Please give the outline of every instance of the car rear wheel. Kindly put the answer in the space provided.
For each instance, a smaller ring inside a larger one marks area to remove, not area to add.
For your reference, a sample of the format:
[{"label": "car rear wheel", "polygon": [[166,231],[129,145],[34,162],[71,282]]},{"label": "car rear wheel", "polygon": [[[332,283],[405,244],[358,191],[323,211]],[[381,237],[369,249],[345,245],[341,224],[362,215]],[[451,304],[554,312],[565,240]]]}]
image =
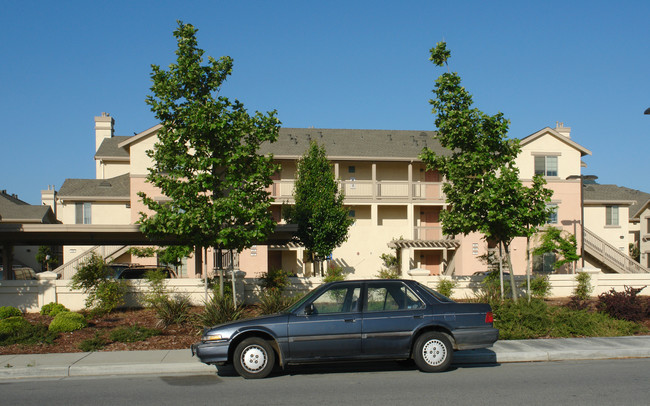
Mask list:
[{"label": "car rear wheel", "polygon": [[275,363],[275,352],[269,343],[264,339],[257,337],[252,337],[244,340],[237,345],[234,354],[234,365],[235,369],[239,375],[247,379],[252,379],[263,378],[269,375],[273,368]]},{"label": "car rear wheel", "polygon": [[429,332],[423,334],[417,339],[414,347],[413,356],[415,362],[419,369],[424,372],[439,372],[447,370],[452,362],[453,354],[453,348],[449,339],[445,334],[437,332]]}]

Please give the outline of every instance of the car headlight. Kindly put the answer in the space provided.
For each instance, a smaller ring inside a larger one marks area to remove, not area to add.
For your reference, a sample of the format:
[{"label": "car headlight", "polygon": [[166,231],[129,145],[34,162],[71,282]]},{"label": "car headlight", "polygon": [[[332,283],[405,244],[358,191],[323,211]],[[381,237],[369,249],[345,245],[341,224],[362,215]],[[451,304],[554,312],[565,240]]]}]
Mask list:
[{"label": "car headlight", "polygon": [[206,333],[208,334],[204,334],[204,336],[202,338],[203,341],[219,341],[228,339],[224,335],[216,333],[214,334]]}]

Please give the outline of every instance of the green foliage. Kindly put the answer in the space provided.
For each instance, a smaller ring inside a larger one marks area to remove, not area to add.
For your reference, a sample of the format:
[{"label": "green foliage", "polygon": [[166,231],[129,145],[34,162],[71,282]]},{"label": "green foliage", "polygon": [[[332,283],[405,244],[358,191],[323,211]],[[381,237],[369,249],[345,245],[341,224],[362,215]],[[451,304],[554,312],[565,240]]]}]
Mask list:
[{"label": "green foliage", "polygon": [[277,289],[270,289],[268,290],[264,290],[260,295],[260,300],[259,307],[261,314],[265,315],[277,313],[293,305],[300,297],[290,296]]},{"label": "green foliage", "polygon": [[349,227],[353,224],[354,219],[350,217],[348,208],[344,206],[344,196],[340,191],[330,163],[327,158],[325,148],[320,146],[315,142],[311,142],[309,149],[298,161],[293,195],[295,202],[293,207],[284,211],[288,222],[298,225],[296,240],[315,256],[316,262],[322,261],[330,255],[334,249],[347,240]]},{"label": "green foliage", "polygon": [[594,336],[622,336],[635,334],[643,330],[642,326],[629,322],[614,319],[601,313],[596,313],[585,310],[574,310],[564,307],[551,307],[542,301],[535,299],[529,303],[525,301],[514,302],[509,300],[492,306],[495,319],[494,326],[500,330],[500,339],[515,339],[575,337]]},{"label": "green foliage", "polygon": [[395,270],[391,269],[381,268],[376,277],[380,279],[400,279],[401,275]]},{"label": "green foliage", "polygon": [[42,324],[33,325],[21,316],[14,316],[0,320],[0,346],[16,344],[30,345],[43,344],[52,344],[58,334],[48,331],[48,327]]},{"label": "green foliage", "polygon": [[93,352],[101,350],[106,346],[109,342],[101,332],[97,331],[92,338],[86,339],[81,342],[78,347],[81,351],[88,352]]},{"label": "green foliage", "polygon": [[190,257],[193,252],[193,246],[188,246],[172,245],[174,246],[160,247],[132,247],[127,251],[131,254],[138,257],[145,258],[157,256],[159,263],[175,266],[178,266],[182,264],[182,259],[186,257]]},{"label": "green foliage", "polygon": [[23,316],[22,312],[18,309],[14,307],[10,306],[3,306],[1,307],[0,308],[0,320],[6,319],[12,317],[21,317]]},{"label": "green foliage", "polygon": [[581,256],[577,254],[577,241],[575,236],[571,234],[565,237],[563,235],[568,233],[556,227],[548,227],[541,236],[541,244],[532,253],[536,255],[541,255],[545,253],[553,253],[557,254],[562,258],[553,264],[553,268],[557,270],[565,264],[569,264],[578,260]]},{"label": "green foliage", "polygon": [[573,295],[576,299],[581,300],[587,300],[590,296],[591,292],[593,291],[593,287],[591,284],[591,276],[587,273],[581,272],[575,275],[575,279],[577,283],[576,287],[574,288]]},{"label": "green foliage", "polygon": [[400,267],[400,261],[398,255],[388,254],[385,253],[380,255],[383,263],[383,267],[376,276],[380,279],[399,279],[401,276]]},{"label": "green foliage", "polygon": [[242,305],[235,306],[231,295],[213,295],[212,297],[205,305],[204,311],[198,315],[198,320],[202,327],[210,327],[219,324],[240,319],[242,317],[244,309]]},{"label": "green foliage", "polygon": [[177,294],[171,297],[163,296],[157,301],[153,307],[156,313],[158,321],[158,326],[165,328],[174,324],[185,324],[191,320],[191,302],[189,296]]},{"label": "green foliage", "polygon": [[530,280],[530,288],[532,297],[536,298],[541,299],[547,298],[550,294],[551,286],[550,280],[548,275],[538,275]]},{"label": "green foliage", "polygon": [[128,290],[128,282],[124,280],[116,280],[112,279],[112,271],[101,257],[93,253],[90,258],[80,265],[72,278],[71,285],[72,289],[79,289],[88,294],[85,304],[86,308],[90,309],[92,314],[97,316],[109,313],[116,308],[124,304],[124,296]]},{"label": "green foliage", "polygon": [[290,272],[279,269],[277,270],[270,270],[262,274],[261,278],[262,282],[262,288],[265,290],[275,290],[282,291],[291,284],[289,277],[293,275]]},{"label": "green foliage", "polygon": [[155,214],[140,213],[141,230],[148,235],[172,235],[187,241],[187,245],[202,247],[214,246],[240,251],[265,238],[273,231],[275,223],[269,210],[271,199],[267,189],[272,183],[271,176],[279,167],[273,163],[273,157],[259,155],[257,151],[263,142],[274,142],[277,138],[280,124],[275,111],[264,114],[257,112],[251,117],[239,100],[231,101],[219,93],[222,85],[232,72],[233,60],[225,55],[218,60],[208,56],[208,63],[203,65],[203,50],[197,47],[196,28],[179,21],[174,34],[177,40],[176,61],[165,70],[153,64],[151,93],[145,100],[162,126],[157,133],[158,139],[153,149],[146,152],[153,162],[146,180],[158,188],[169,200],[161,201],[142,192],[138,193],[146,207]]},{"label": "green foliage", "polygon": [[598,301],[597,308],[601,311],[617,319],[638,322],[645,318],[649,315],[649,304],[647,300],[642,300],[637,295],[646,287],[636,288],[626,285],[623,292],[616,292],[613,288],[608,292],[603,293],[598,296]]},{"label": "green foliage", "polygon": [[129,343],[147,340],[147,339],[151,337],[160,335],[161,331],[157,329],[151,329],[143,327],[136,324],[131,326],[118,328],[115,329],[110,332],[109,337],[110,340],[125,343]]},{"label": "green foliage", "polygon": [[456,280],[446,279],[444,279],[440,278],[435,289],[441,294],[445,296],[450,298],[453,294],[453,290],[457,287],[458,283]]},{"label": "green foliage", "polygon": [[38,263],[42,265],[44,271],[55,268],[59,260],[57,256],[53,252],[51,246],[39,246],[39,248],[35,258]]},{"label": "green foliage", "polygon": [[70,332],[81,329],[86,328],[88,324],[85,318],[82,314],[74,312],[61,312],[56,315],[50,324],[48,328],[51,332],[57,333],[64,332]]},{"label": "green foliage", "polygon": [[496,271],[488,273],[481,282],[481,288],[478,294],[480,301],[486,302],[492,304],[508,297],[511,290],[511,283],[504,275],[504,286],[505,298],[501,298],[501,280],[500,273]]},{"label": "green foliage", "polygon": [[42,315],[46,315],[51,317],[55,317],[58,313],[66,311],[70,311],[63,305],[58,303],[52,302],[43,306],[40,310],[40,314]]},{"label": "green foliage", "polygon": [[346,276],[342,267],[337,265],[330,265],[327,270],[323,280],[325,283],[337,281],[342,281],[346,279]]},{"label": "green foliage", "polygon": [[[436,98],[430,101],[436,116],[437,138],[441,145],[452,153],[440,156],[426,147],[420,157],[429,170],[436,170],[448,180],[442,187],[450,207],[441,213],[443,232],[448,235],[466,234],[479,232],[503,245],[508,266],[510,265],[509,254],[509,244],[515,236],[532,236],[540,225],[544,225],[551,211],[547,207],[552,191],[545,188],[545,180],[539,176],[535,176],[530,187],[523,187],[514,161],[521,150],[518,140],[507,140],[509,121],[500,113],[490,117],[472,106],[472,96],[461,84],[461,77],[456,73],[446,72],[437,79],[434,91]],[[443,41],[431,49],[431,59],[438,67],[447,63],[450,53]]]}]

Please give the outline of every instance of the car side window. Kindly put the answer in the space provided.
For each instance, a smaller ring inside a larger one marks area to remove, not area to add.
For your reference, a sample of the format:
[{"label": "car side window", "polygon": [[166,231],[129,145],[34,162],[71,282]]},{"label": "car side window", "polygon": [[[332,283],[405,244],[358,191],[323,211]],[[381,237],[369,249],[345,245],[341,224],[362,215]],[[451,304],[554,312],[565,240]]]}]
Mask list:
[{"label": "car side window", "polygon": [[408,287],[403,284],[398,282],[398,283],[375,285],[369,284],[367,291],[368,297],[366,311],[370,312],[415,309],[419,309],[425,306],[420,300]]},{"label": "car side window", "polygon": [[313,306],[314,314],[322,314],[348,312],[355,311],[360,295],[360,286],[348,286],[346,287],[335,287],[326,291],[315,300],[312,302]]}]

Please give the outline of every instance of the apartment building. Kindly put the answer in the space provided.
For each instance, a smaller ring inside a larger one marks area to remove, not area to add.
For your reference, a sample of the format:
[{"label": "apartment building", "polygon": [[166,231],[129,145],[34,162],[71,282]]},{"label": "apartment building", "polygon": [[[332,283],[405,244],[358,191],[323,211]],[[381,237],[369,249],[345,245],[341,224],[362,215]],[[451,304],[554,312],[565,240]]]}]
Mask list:
[{"label": "apartment building", "polygon": [[[484,257],[493,247],[478,234],[451,236],[443,235],[440,214],[447,205],[442,189],[443,180],[437,171],[427,169],[418,157],[425,146],[441,154],[447,153],[434,138],[435,132],[420,131],[281,128],[278,142],[263,145],[259,153],[272,154],[282,169],[275,174],[270,191],[275,200],[271,210],[279,223],[282,203],[291,204],[297,161],[306,152],[310,142],[314,141],[324,146],[345,197],[345,203],[355,221],[350,230],[347,242],[333,252],[330,262],[341,266],[356,278],[373,277],[382,267],[381,255],[400,251],[402,259],[401,267],[403,274],[443,274],[468,275],[487,269]],[[151,196],[160,195],[146,180],[151,162],[145,151],[153,148],[159,125],[129,137],[114,136],[114,119],[105,113],[95,119],[96,155],[96,179],[67,179],[56,197],[58,218],[64,223],[131,224],[138,220],[140,212],[146,210],[137,195],[141,190]],[[585,165],[582,158],[592,153],[571,138],[570,128],[558,123],[555,128],[546,127],[521,140],[522,151],[516,161],[523,183],[530,182],[534,174],[543,174],[554,193],[551,201],[555,211],[548,223],[576,235],[581,246],[581,175]],[[310,276],[312,272],[310,265],[303,262],[303,248],[295,244],[253,246],[239,254],[238,267],[252,278],[269,269],[283,269],[299,275]],[[517,238],[512,245],[513,266],[516,274],[525,273],[527,261],[525,238]],[[183,274],[189,277],[197,276],[194,261],[188,261]],[[79,254],[80,247],[65,247],[66,259]],[[144,263],[148,260],[131,258],[122,251],[116,259]],[[212,252],[203,253],[208,269],[212,269]]]}]

